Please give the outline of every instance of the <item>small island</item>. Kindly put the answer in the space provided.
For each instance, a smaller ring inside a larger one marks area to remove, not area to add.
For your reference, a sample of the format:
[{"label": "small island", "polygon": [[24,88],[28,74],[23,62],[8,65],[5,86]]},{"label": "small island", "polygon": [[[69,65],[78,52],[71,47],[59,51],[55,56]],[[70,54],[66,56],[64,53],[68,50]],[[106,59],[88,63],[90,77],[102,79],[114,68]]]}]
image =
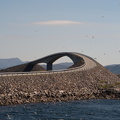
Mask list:
[{"label": "small island", "polygon": [[[93,59],[85,55],[78,53],[66,52],[62,52],[64,53],[56,53],[34,61],[20,65],[8,68],[0,71],[0,105],[5,105],[22,104],[26,103],[47,102],[66,101],[71,100],[92,99],[120,99],[120,78],[116,75],[112,73],[105,68]],[[62,70],[53,71],[52,69],[52,65],[55,61],[63,56],[67,56],[70,57],[74,64],[70,67],[68,69]],[[47,69],[42,68],[42,67],[36,64],[43,62],[47,64]]]}]

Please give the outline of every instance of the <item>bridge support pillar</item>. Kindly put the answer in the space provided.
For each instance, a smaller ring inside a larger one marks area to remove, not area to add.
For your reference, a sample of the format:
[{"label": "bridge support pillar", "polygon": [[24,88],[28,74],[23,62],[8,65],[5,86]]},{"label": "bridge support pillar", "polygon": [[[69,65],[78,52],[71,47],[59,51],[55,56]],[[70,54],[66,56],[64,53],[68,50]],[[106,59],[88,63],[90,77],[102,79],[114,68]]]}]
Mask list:
[{"label": "bridge support pillar", "polygon": [[47,63],[47,70],[52,70],[52,63]]}]

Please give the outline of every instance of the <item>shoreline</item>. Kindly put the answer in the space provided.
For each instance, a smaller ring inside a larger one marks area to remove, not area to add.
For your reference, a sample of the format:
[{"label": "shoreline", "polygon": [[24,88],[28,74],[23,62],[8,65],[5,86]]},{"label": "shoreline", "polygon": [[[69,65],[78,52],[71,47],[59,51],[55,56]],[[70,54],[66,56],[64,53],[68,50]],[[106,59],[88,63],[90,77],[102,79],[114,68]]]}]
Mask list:
[{"label": "shoreline", "polygon": [[[116,100],[120,100],[120,92],[118,92],[114,91],[114,92],[110,90],[109,90],[99,93],[96,94],[96,93],[88,95],[89,94],[84,95],[80,94],[82,95],[75,95],[75,92],[74,94],[70,93],[72,94],[68,93],[64,93],[57,95],[53,95],[52,92],[50,96],[50,93],[45,93],[44,95],[36,94],[20,94],[17,96],[16,94],[16,98],[11,95],[3,96],[3,99],[1,99],[0,104],[0,106],[15,105],[25,104],[36,103],[45,103],[52,102],[50,103],[57,102],[66,102],[80,100],[84,100],[99,99],[107,99]],[[13,100],[14,98],[14,102]]]}]

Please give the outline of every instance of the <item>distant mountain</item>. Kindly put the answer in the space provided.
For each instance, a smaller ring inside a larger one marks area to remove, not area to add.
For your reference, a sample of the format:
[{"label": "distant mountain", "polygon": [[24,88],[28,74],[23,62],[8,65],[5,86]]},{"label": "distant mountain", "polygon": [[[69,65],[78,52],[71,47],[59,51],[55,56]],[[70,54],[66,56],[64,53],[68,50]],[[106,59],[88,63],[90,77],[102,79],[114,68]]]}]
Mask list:
[{"label": "distant mountain", "polygon": [[[62,62],[64,63],[53,64],[53,70],[68,69],[67,68],[73,65],[73,63],[69,62]],[[46,65],[41,65],[42,67],[46,69]]]},{"label": "distant mountain", "polygon": [[116,74],[120,74],[120,64],[115,64],[111,65],[108,65],[104,67],[106,68],[110,71]]},{"label": "distant mountain", "polygon": [[10,58],[8,59],[0,59],[0,69],[4,69],[10,67],[18,65],[25,63],[18,58]]},{"label": "distant mountain", "polygon": [[66,69],[73,65],[73,63],[69,62],[63,62],[65,63],[54,64],[53,66],[53,70]]}]

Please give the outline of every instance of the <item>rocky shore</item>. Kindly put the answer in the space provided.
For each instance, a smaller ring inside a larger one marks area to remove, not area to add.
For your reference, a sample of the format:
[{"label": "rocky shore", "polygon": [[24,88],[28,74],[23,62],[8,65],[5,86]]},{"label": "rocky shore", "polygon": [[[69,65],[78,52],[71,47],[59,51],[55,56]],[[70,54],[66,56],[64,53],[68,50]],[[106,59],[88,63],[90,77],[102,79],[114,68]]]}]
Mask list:
[{"label": "rocky shore", "polygon": [[9,76],[3,77],[2,75],[0,78],[0,105],[4,105],[21,104],[26,103],[47,102],[66,101],[70,100],[91,99],[120,99],[120,78],[110,72],[100,65],[98,64],[99,65],[94,68],[86,71],[80,71],[64,73],[65,74],[61,73],[35,75]]},{"label": "rocky shore", "polygon": [[42,92],[36,92],[36,91],[29,93],[23,92],[21,91],[16,93],[2,94],[0,100],[0,105],[6,105],[19,104],[28,103],[45,102],[56,102],[73,100],[90,99],[120,99],[120,92],[119,92],[108,90],[99,91],[99,93],[85,94],[80,94],[77,92],[69,92],[60,90],[58,91],[52,91],[54,92],[47,90],[46,90]]}]

